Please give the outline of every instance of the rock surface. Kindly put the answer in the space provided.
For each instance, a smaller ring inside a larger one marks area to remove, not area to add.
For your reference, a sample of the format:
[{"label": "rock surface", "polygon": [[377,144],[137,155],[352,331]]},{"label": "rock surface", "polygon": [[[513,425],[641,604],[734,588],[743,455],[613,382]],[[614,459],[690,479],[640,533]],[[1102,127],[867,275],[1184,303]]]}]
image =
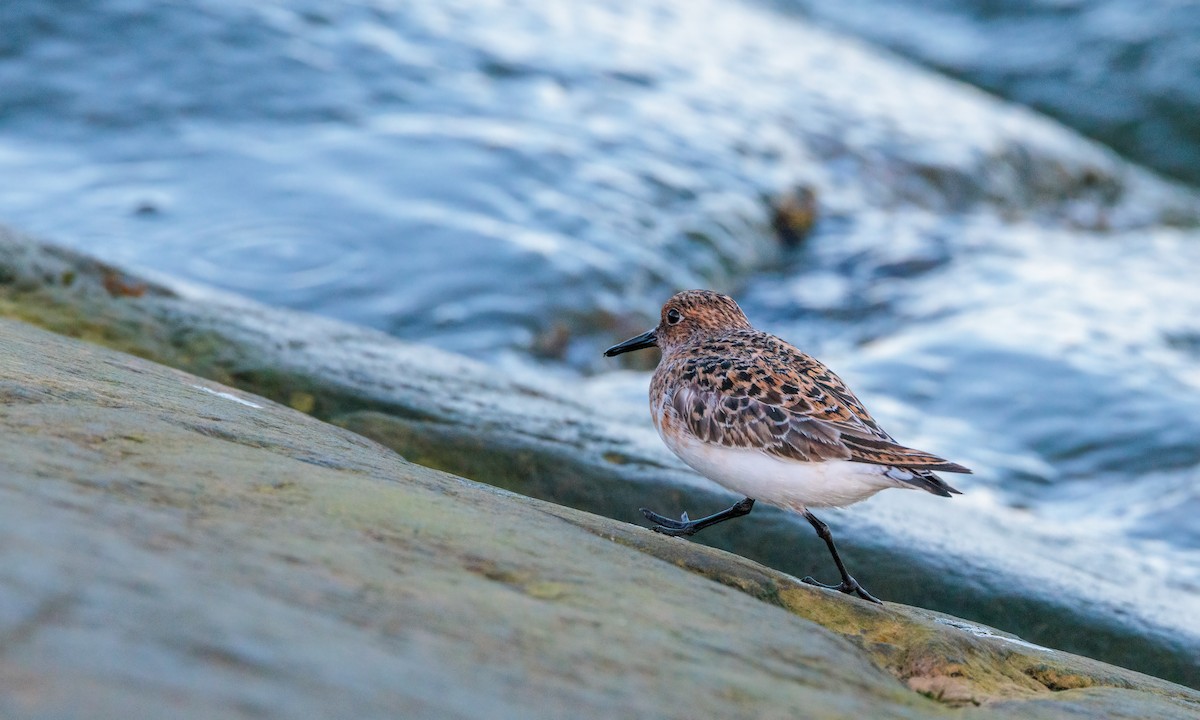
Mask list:
[{"label": "rock surface", "polygon": [[894,604],[881,608],[808,586],[742,558],[488,487],[411,463],[372,442],[268,401],[159,365],[3,319],[0,334],[0,714],[7,718],[72,717],[618,717],[961,717],[960,705],[973,717],[1086,717],[1189,718],[1200,712],[1200,694],[1168,682],[1036,646],[971,623]]},{"label": "rock surface", "polygon": [[[635,421],[607,412],[604,386],[535,387],[499,376],[494,369],[437,350],[402,343],[377,333],[176,285],[173,289],[14,235],[0,235],[0,314],[24,319],[64,333],[93,340],[264,395],[383,442],[418,463],[621,520],[636,521],[642,504],[665,512],[714,510],[734,499],[686,470],[667,454],[642,417]],[[1200,606],[1194,593],[1165,594],[1127,578],[1152,572],[1152,561],[1114,547],[1071,548],[1049,530],[982,498],[956,500],[952,512],[939,500],[897,491],[830,519],[844,554],[861,581],[883,598],[936,609],[1002,628],[1041,644],[1061,647],[1194,686],[1200,685]],[[806,524],[784,513],[761,509],[749,520],[714,529],[699,538],[798,576],[830,574],[827,555]]]}]

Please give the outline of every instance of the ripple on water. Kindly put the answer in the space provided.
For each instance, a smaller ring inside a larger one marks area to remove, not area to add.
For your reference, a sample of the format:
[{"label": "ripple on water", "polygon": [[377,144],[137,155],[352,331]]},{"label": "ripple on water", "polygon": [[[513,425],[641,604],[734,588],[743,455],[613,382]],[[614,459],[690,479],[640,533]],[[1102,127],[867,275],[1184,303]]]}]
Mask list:
[{"label": "ripple on water", "polygon": [[325,219],[314,218],[307,222],[300,218],[277,220],[259,217],[229,219],[197,227],[190,233],[186,243],[163,239],[163,244],[185,254],[178,263],[187,275],[207,283],[250,295],[291,298],[297,295],[324,295],[337,296],[345,292],[346,284],[361,276],[371,265],[369,242],[356,237],[350,228],[340,227]]}]

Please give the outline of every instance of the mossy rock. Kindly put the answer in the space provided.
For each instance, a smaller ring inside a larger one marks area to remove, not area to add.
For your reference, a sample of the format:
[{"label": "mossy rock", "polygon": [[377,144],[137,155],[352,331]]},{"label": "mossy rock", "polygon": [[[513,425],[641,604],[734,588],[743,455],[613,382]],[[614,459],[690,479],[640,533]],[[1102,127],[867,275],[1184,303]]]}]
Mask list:
[{"label": "mossy rock", "polygon": [[[0,313],[178,368],[269,398],[388,445],[411,461],[531,496],[629,522],[640,521],[639,505],[665,511],[716,509],[736,499],[697,478],[667,453],[646,428],[633,427],[551,382],[539,388],[497,375],[494,369],[436,349],[402,343],[382,334],[324,319],[271,308],[174,281],[156,281],[0,230]],[[990,520],[960,503],[948,514],[934,497],[887,505],[891,498],[876,498],[861,511],[839,517],[834,527],[840,547],[861,581],[883,599],[922,606],[1014,632],[1031,641],[1077,652],[1200,687],[1200,636],[1166,597],[1154,606],[1094,600],[1095,576],[1053,564],[1037,546],[1020,546],[1020,537],[1000,535],[976,548],[942,540],[960,528],[973,533]],[[796,576],[829,574],[828,556],[805,523],[765,507],[748,520],[715,528],[699,538]],[[1069,687],[1072,680],[1046,677],[1048,684]],[[1003,544],[1005,554],[990,552]]]}]

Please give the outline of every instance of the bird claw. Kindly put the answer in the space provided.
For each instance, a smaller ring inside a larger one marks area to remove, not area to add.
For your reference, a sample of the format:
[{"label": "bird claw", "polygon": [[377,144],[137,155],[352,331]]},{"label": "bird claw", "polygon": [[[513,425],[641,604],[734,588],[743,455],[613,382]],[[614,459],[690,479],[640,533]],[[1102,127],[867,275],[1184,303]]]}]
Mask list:
[{"label": "bird claw", "polygon": [[657,525],[651,528],[654,532],[674,537],[685,536],[689,536],[695,534],[696,530],[694,527],[672,528]]},{"label": "bird claw", "polygon": [[850,594],[871,602],[881,605],[883,605],[882,601],[872,595],[861,586],[853,577],[847,576],[847,579],[836,585],[821,583],[810,576],[807,576],[801,579],[803,583],[827,589],[836,590],[845,594]]},{"label": "bird claw", "polygon": [[645,508],[641,508],[640,511],[648,520],[656,525],[655,530],[663,529],[680,530],[688,529],[692,524],[686,512],[684,512],[680,520],[675,520],[661,515]]},{"label": "bird claw", "polygon": [[653,529],[657,532],[673,536],[686,535],[692,535],[707,527],[724,521],[734,517],[738,517],[748,514],[753,508],[754,500],[750,498],[745,498],[730,508],[693,521],[685,510],[679,520],[671,519],[644,508],[640,509],[643,515],[654,524]]}]

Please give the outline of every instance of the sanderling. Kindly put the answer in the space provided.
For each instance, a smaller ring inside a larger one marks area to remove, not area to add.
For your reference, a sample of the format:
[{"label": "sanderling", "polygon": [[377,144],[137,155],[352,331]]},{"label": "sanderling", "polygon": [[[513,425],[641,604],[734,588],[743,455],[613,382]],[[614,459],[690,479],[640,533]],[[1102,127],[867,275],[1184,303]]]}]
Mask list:
[{"label": "sanderling", "polygon": [[750,512],[756,499],[801,513],[826,544],[842,577],[839,585],[826,585],[806,576],[802,581],[879,602],[846,572],[827,525],[811,513],[810,507],[840,507],[859,502],[888,487],[917,488],[945,497],[960,493],[932,472],[971,473],[969,469],[929,453],[899,445],[874,420],[842,380],[820,362],[773,335],[754,329],[732,297],[709,291],[697,290],[678,293],[665,302],[658,327],[607,349],[606,357],[657,345],[663,352],[649,389],[653,423],[665,444],[690,467],[721,485],[748,497],[725,510],[703,518],[674,520],[643,508],[655,531],[673,536],[691,535],[704,528]]}]

